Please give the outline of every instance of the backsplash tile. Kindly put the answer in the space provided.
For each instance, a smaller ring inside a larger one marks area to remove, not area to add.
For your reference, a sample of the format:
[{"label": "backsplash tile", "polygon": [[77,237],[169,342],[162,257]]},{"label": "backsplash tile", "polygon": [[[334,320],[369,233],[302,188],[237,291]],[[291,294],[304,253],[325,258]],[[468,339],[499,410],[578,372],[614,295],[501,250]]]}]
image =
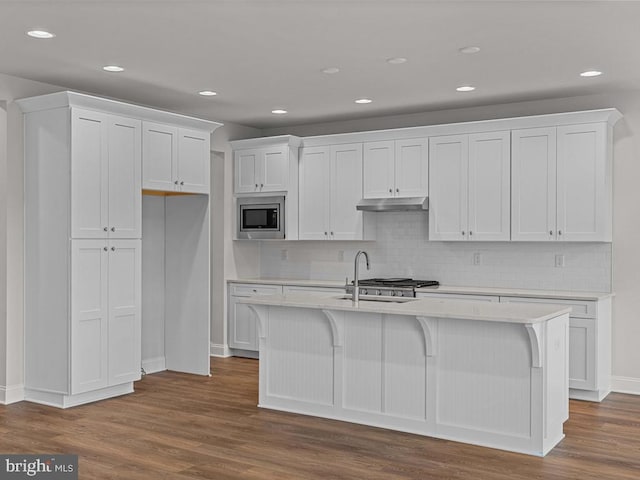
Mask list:
[{"label": "backsplash tile", "polygon": [[[609,292],[611,288],[611,243],[513,242],[428,242],[428,215],[421,212],[389,212],[374,214],[377,222],[377,240],[373,242],[305,241],[292,242],[280,241],[261,241],[261,276],[271,278],[288,278],[342,281],[347,275],[351,281],[353,274],[353,259],[358,250],[366,250],[370,255],[371,271],[366,271],[363,263],[360,268],[362,278],[377,276],[384,277],[410,277],[422,279],[434,279],[448,285]],[[565,256],[565,267],[555,267],[555,257],[558,253]],[[481,265],[473,265],[474,253],[481,253]],[[287,249],[287,260],[282,259],[282,249]]]}]

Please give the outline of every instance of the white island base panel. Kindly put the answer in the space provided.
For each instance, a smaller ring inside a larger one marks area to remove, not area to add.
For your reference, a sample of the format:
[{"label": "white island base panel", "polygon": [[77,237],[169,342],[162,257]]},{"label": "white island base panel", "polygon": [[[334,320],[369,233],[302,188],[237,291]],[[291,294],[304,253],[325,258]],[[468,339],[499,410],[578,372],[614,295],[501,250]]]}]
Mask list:
[{"label": "white island base panel", "polygon": [[34,389],[25,389],[25,400],[59,408],[67,408],[107,399],[131,393],[135,390],[133,381],[121,384],[107,387],[75,394],[70,394]]},{"label": "white island base panel", "polygon": [[385,314],[357,311],[344,311],[254,304],[250,306],[258,316],[260,336],[259,407],[346,421],[544,457],[564,437],[563,424],[568,417],[568,313],[543,322],[530,324]]}]

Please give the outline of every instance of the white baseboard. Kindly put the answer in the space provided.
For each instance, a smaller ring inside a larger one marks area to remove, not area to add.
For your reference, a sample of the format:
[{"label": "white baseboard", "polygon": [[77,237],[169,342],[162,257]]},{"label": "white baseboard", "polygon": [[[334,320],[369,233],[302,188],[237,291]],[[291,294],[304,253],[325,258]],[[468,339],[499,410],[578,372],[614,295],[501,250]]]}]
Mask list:
[{"label": "white baseboard", "polygon": [[166,366],[165,357],[156,357],[154,358],[146,359],[142,361],[142,366],[146,374],[150,374],[166,370]]},{"label": "white baseboard", "polygon": [[232,356],[232,355],[228,346],[227,345],[210,343],[210,355],[216,357],[228,357]]},{"label": "white baseboard", "polygon": [[8,386],[0,386],[0,404],[9,405],[7,404],[15,403],[21,401],[25,399],[25,394],[24,385],[12,385]]},{"label": "white baseboard", "polygon": [[640,378],[626,377],[612,376],[611,381],[612,391],[620,393],[632,394],[636,395],[640,395]]}]

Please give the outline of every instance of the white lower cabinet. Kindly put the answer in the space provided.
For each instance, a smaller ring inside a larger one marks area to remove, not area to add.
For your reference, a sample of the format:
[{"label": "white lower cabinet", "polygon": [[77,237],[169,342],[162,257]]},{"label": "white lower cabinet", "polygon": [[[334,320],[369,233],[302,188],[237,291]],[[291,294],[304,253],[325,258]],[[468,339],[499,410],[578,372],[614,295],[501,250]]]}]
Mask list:
[{"label": "white lower cabinet", "polygon": [[238,303],[236,299],[259,295],[272,295],[301,293],[326,296],[332,294],[339,295],[344,292],[344,287],[324,287],[289,285],[282,286],[276,285],[240,284],[230,283],[228,288],[229,292],[228,315],[228,344],[230,348],[257,353],[259,349],[259,340],[257,328],[257,320],[247,304]]},{"label": "white lower cabinet", "polygon": [[73,240],[71,251],[72,276],[71,281],[71,395],[78,394],[102,388],[134,381],[140,379],[141,355],[141,240]]},{"label": "white lower cabinet", "polygon": [[478,295],[456,294],[437,293],[423,292],[417,292],[416,295],[419,298],[435,298],[451,300],[476,301],[499,302],[499,297],[495,296],[487,295]]},{"label": "white lower cabinet", "polygon": [[236,302],[238,298],[244,298],[256,295],[276,295],[282,293],[282,286],[276,285],[229,284],[228,344],[230,348],[251,351],[258,351],[258,340],[257,323],[254,315],[247,305]]},{"label": "white lower cabinet", "polygon": [[610,298],[597,301],[590,301],[519,297],[500,297],[500,302],[529,303],[540,303],[557,305],[571,308],[569,323],[569,377],[570,397],[576,399],[600,401],[611,391],[611,302]]}]

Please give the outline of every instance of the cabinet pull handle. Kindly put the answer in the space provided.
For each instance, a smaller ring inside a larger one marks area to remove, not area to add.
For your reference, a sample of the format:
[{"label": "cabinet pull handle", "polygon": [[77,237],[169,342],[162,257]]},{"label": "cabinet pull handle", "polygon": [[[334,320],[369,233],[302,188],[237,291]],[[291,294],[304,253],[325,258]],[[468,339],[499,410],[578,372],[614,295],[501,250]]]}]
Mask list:
[{"label": "cabinet pull handle", "polygon": [[332,230],[330,233],[331,236],[334,236],[334,232]]},{"label": "cabinet pull handle", "polygon": [[461,232],[463,236],[465,235],[465,231],[463,231]]},{"label": "cabinet pull handle", "polygon": [[562,231],[560,230],[558,230],[558,235],[562,235]]},{"label": "cabinet pull handle", "polygon": [[472,236],[473,232],[471,231],[469,231],[469,236]]},{"label": "cabinet pull handle", "polygon": [[400,192],[399,188],[396,188],[396,193],[399,193]]},{"label": "cabinet pull handle", "polygon": [[116,247],[112,246],[111,249],[111,251],[115,251],[116,249]]},{"label": "cabinet pull handle", "polygon": [[393,191],[390,187],[389,192],[390,193],[394,192]]},{"label": "cabinet pull handle", "polygon": [[553,235],[553,231],[551,229],[549,232],[550,237],[551,236]]},{"label": "cabinet pull handle", "polygon": [[261,190],[264,186],[264,184],[261,183],[260,186]]},{"label": "cabinet pull handle", "polygon": [[116,228],[115,227],[111,227],[111,232],[115,232],[116,230]]},{"label": "cabinet pull handle", "polygon": [[328,232],[325,231],[324,234],[326,237],[328,234]]}]

